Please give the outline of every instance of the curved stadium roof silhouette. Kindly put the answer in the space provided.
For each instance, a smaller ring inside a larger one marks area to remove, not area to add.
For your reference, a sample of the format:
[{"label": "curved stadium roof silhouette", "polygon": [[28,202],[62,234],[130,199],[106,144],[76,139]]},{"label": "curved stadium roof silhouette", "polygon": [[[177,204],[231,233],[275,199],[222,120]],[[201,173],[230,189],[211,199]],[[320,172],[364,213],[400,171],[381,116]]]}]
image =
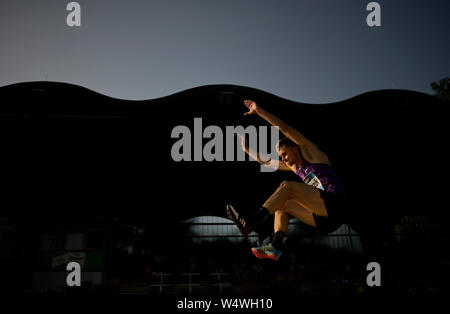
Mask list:
[{"label": "curved stadium roof silhouette", "polygon": [[[445,112],[448,103],[427,94],[403,90],[382,90],[365,93],[340,102],[319,105],[293,102],[256,89],[234,85],[213,85],[198,87],[160,98],[140,101],[122,100],[105,96],[83,87],[58,82],[27,82],[0,87],[2,131],[6,135],[3,164],[7,166],[1,182],[4,189],[3,207],[11,209],[14,216],[26,209],[30,219],[64,219],[68,210],[73,209],[81,216],[98,214],[125,217],[142,224],[155,226],[202,215],[224,216],[223,206],[230,202],[246,210],[257,208],[275,189],[282,180],[299,180],[285,173],[261,174],[256,163],[232,162],[174,162],[170,156],[170,148],[174,141],[169,135],[173,127],[179,125],[192,125],[193,117],[202,117],[205,125],[265,125],[264,121],[253,116],[244,118],[242,99],[254,99],[264,107],[301,131],[329,155],[352,198],[350,226],[358,231],[391,226],[406,214],[420,212],[440,219],[447,214],[442,205],[446,200],[445,196],[435,192],[445,186],[449,170],[439,165],[445,163],[447,156],[445,146],[448,129]],[[31,208],[43,208],[36,212]]]}]

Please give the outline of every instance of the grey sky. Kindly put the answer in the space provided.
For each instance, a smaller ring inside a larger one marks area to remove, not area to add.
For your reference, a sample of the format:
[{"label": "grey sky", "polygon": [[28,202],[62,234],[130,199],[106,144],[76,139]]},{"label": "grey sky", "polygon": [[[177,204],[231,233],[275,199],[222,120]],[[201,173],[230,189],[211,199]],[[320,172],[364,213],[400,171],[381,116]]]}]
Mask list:
[{"label": "grey sky", "polygon": [[369,28],[366,23],[368,0],[312,0],[308,1],[266,0],[191,0],[124,1],[102,0],[78,1],[82,9],[82,27],[73,29],[66,25],[66,5],[71,1],[55,0],[26,1],[20,0],[2,0],[0,4],[0,86],[19,82],[47,80],[74,83],[112,97],[127,99],[150,99],[164,96],[197,86],[213,84],[234,84],[257,88],[285,98],[301,102],[320,103],[339,101],[367,91],[389,88],[408,89],[431,93],[430,83],[450,74],[450,0],[417,1],[399,0],[380,1],[382,28]]}]

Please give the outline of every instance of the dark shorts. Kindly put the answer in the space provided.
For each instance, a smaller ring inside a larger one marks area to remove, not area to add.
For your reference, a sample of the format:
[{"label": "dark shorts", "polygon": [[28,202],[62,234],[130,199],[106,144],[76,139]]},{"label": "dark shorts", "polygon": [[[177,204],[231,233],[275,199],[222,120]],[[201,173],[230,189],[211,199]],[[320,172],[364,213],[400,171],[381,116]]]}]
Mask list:
[{"label": "dark shorts", "polygon": [[348,204],[346,194],[342,193],[333,193],[320,190],[320,194],[325,203],[328,215],[328,217],[319,216],[319,215],[313,213],[314,220],[317,226],[320,231],[325,233],[329,233],[333,232],[339,228],[342,224],[346,222],[347,212],[347,208]]}]

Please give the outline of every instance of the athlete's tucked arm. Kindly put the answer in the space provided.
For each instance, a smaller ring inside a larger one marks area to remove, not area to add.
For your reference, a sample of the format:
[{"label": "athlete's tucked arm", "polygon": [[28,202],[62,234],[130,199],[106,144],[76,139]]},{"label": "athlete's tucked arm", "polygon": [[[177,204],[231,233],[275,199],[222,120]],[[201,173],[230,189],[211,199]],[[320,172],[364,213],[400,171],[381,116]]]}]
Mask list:
[{"label": "athlete's tucked arm", "polygon": [[[271,159],[269,156],[250,150],[249,147],[246,137],[239,134],[237,134],[241,141],[242,146],[243,150],[255,160],[259,162],[259,163],[276,170],[287,171],[291,171],[291,169],[281,161],[279,160],[276,161]],[[264,160],[268,160],[264,162],[261,160],[261,156]]]},{"label": "athlete's tucked arm", "polygon": [[300,146],[303,156],[312,162],[319,163],[330,163],[327,155],[323,152],[312,142],[308,139],[301,133],[297,130],[286,123],[274,115],[266,111],[257,105],[254,101],[248,100],[244,100],[244,103],[249,110],[248,112],[244,113],[244,115],[257,114],[268,122],[272,125],[278,127],[281,132],[295,143]]}]

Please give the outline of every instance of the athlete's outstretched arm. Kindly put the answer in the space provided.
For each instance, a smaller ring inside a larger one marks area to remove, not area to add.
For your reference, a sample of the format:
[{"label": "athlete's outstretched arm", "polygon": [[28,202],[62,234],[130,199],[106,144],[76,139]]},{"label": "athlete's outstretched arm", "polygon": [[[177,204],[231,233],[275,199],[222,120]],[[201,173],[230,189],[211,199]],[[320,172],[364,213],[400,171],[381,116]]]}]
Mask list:
[{"label": "athlete's outstretched arm", "polygon": [[[255,160],[264,165],[276,170],[287,171],[291,171],[291,169],[281,161],[279,159],[278,162],[277,162],[273,160],[266,155],[250,150],[249,147],[247,139],[243,136],[239,134],[237,134],[238,136],[241,140],[243,150]],[[264,162],[261,160],[261,156],[264,160],[268,160]]]},{"label": "athlete's outstretched arm", "polygon": [[243,115],[256,114],[264,119],[272,125],[278,127],[281,132],[295,143],[301,147],[303,154],[311,160],[318,162],[329,162],[328,158],[313,142],[308,139],[301,133],[297,130],[286,123],[274,115],[268,112],[262,108],[253,101],[249,100],[244,100],[244,104],[250,110]]}]

